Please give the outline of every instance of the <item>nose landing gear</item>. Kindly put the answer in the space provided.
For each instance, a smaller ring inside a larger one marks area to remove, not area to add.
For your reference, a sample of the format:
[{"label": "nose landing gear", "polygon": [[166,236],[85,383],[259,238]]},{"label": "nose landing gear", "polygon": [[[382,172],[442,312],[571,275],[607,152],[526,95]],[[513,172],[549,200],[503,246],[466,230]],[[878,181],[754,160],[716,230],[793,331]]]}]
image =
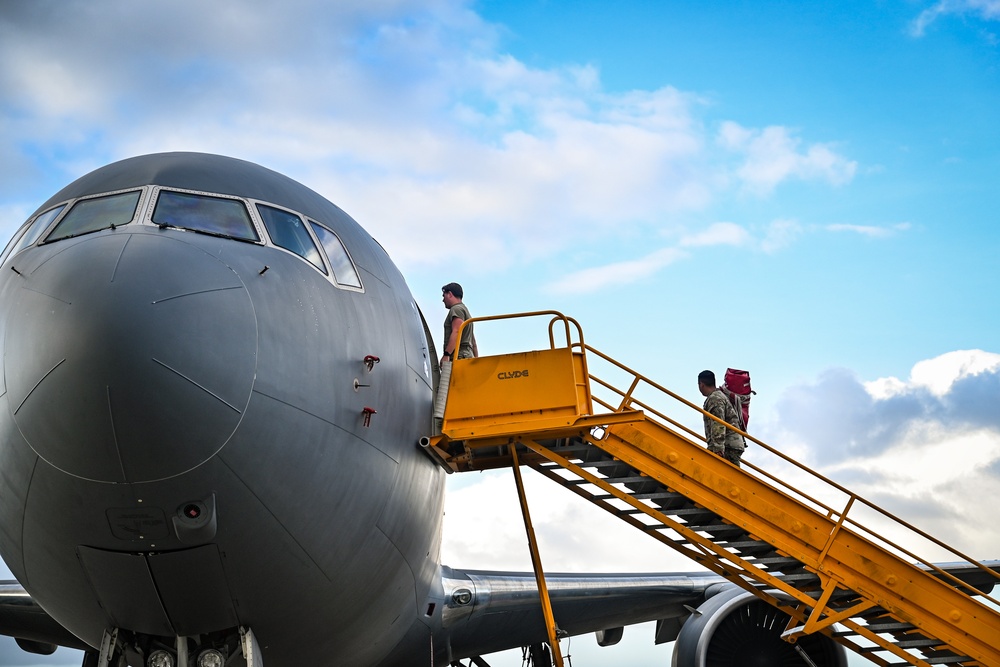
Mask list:
[{"label": "nose landing gear", "polygon": [[264,667],[260,647],[251,629],[240,627],[227,631],[194,637],[179,636],[174,638],[155,637],[133,633],[115,628],[104,631],[99,653],[89,651],[83,659],[83,667],[225,667]]}]

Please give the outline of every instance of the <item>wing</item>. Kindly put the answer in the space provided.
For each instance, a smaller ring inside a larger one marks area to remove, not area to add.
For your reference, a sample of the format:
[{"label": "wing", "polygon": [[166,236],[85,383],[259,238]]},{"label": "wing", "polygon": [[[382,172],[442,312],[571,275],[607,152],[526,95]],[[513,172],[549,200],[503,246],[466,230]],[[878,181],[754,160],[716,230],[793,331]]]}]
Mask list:
[{"label": "wing", "polygon": [[[1000,560],[991,560],[989,561],[980,561],[977,568],[975,564],[968,562],[946,563],[939,563],[935,566],[941,570],[969,585],[973,590],[989,596],[995,585],[1000,584]],[[976,594],[970,590],[970,594]],[[930,569],[925,567],[922,569]]]},{"label": "wing", "polygon": [[[546,574],[545,578],[557,625],[562,632],[573,635],[605,631],[605,644],[616,643],[616,631],[626,625],[657,620],[656,643],[672,641],[689,614],[708,597],[725,588],[734,586],[715,574],[701,572],[665,574]],[[476,656],[506,649],[544,643],[547,639],[535,578],[532,573],[497,572],[445,568],[442,573],[445,602],[442,625],[451,647],[453,659]]]},{"label": "wing", "polygon": [[16,638],[22,649],[33,653],[48,654],[54,651],[58,645],[83,650],[93,650],[54,620],[34,602],[21,585],[15,581],[0,581],[0,634]]},{"label": "wing", "polygon": [[[623,626],[656,620],[655,644],[677,640],[685,621],[694,614],[695,619],[686,627],[675,650],[689,653],[704,650],[719,629],[731,641],[733,632],[750,632],[777,646],[785,643],[779,636],[786,623],[775,623],[773,609],[745,590],[716,575],[704,572],[696,573],[617,574],[545,574],[554,616],[559,630],[571,636],[597,631],[601,646],[617,643]],[[503,650],[548,642],[535,579],[532,573],[496,572],[443,568],[444,611],[441,626],[450,646],[449,660],[476,657]],[[999,581],[1000,561],[984,561],[979,568],[969,563],[942,563],[936,567],[979,592],[988,594]],[[807,645],[818,665],[845,665],[844,649],[828,637],[817,635]],[[773,650],[758,642],[759,650]]]}]

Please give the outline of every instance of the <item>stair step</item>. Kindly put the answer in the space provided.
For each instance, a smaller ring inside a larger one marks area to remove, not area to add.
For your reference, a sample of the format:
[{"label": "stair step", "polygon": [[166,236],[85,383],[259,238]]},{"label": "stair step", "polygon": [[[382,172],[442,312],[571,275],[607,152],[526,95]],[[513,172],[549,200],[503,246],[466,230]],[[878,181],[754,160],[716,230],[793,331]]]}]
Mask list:
[{"label": "stair step", "polygon": [[870,624],[865,627],[870,631],[876,633],[903,632],[907,632],[916,629],[912,624],[897,621],[895,622],[880,623]]},{"label": "stair step", "polygon": [[702,515],[703,516],[717,518],[712,512],[703,508],[696,508],[689,507],[685,508],[671,508],[661,509],[660,512],[668,515],[681,517]]},{"label": "stair step", "polygon": [[924,662],[931,664],[960,664],[968,662],[973,662],[973,659],[967,656],[958,656],[954,654],[950,656],[946,656],[931,658],[923,658]]},{"label": "stair step", "polygon": [[637,499],[647,499],[651,500],[656,499],[665,499],[669,498],[672,499],[677,497],[680,495],[675,493],[666,491],[656,491],[658,492],[640,493],[634,493],[628,494]]},{"label": "stair step", "polygon": [[[576,464],[579,468],[598,468],[620,466],[628,465],[620,461],[616,461],[611,459],[599,459],[592,461],[583,461]],[[544,465],[541,467],[552,468],[563,468],[558,464],[553,463]]]},{"label": "stair step", "polygon": [[804,567],[802,563],[796,559],[788,557],[784,557],[776,556],[777,557],[759,558],[748,561],[755,565],[767,565],[770,570],[781,569],[781,568],[775,566],[788,565],[794,565],[798,568]]},{"label": "stair step", "polygon": [[[936,641],[940,645],[940,641],[934,640],[918,632],[916,627],[888,617],[881,622],[860,625],[860,627],[877,634],[892,634],[894,638],[894,643],[906,641]],[[831,633],[835,636],[841,637],[852,636],[857,636],[861,634],[849,628],[844,628]],[[807,593],[813,598],[816,593],[821,595],[822,591],[811,591]],[[834,614],[842,610],[835,608],[831,608]],[[861,617],[860,613],[852,618],[856,619]]]},{"label": "stair step", "polygon": [[613,484],[627,484],[650,483],[657,483],[656,481],[646,476],[640,476],[618,477],[609,477],[604,479],[604,481]]},{"label": "stair step", "polygon": [[942,644],[941,640],[935,639],[921,638],[923,639],[906,640],[905,639],[894,643],[901,648],[922,648],[934,646],[941,646]]},{"label": "stair step", "polygon": [[[655,483],[655,481],[647,477],[638,476],[634,477],[610,477],[602,478],[602,481],[612,484],[624,484],[647,483]],[[591,482],[585,479],[568,479],[564,480],[564,485],[580,485],[591,484]],[[683,497],[678,494],[676,495]]]},{"label": "stair step", "polygon": [[[637,500],[652,500],[670,496],[669,492],[652,492],[650,493],[642,493],[626,494]],[[617,496],[612,494],[596,494],[591,496],[592,499],[597,500],[621,499]],[[650,507],[651,510],[656,510],[656,508]]]},{"label": "stair step", "polygon": [[714,537],[718,537],[717,533],[734,532],[745,532],[744,528],[730,524],[715,524],[702,526],[700,525],[688,524],[688,527],[693,530],[700,532],[706,532],[711,533]]},{"label": "stair step", "polygon": [[[931,646],[942,646],[941,640],[925,639],[921,640],[892,642],[897,647],[906,649],[913,648],[923,648]],[[874,646],[866,646],[857,648],[857,652],[864,654],[889,650],[877,645],[876,645]],[[959,657],[954,654],[947,656],[939,656],[942,658],[949,659],[955,659]],[[968,660],[968,658],[962,658],[960,659]]]},{"label": "stair step", "polygon": [[776,577],[779,579],[786,582],[797,582],[818,581],[819,577],[813,573],[807,572],[802,573],[788,574],[783,574]]},{"label": "stair step", "polygon": [[878,645],[874,645],[872,646],[864,646],[860,647],[855,651],[861,654],[868,654],[888,650]]},{"label": "stair step", "polygon": [[766,542],[749,540],[742,540],[733,542],[725,541],[721,541],[719,545],[728,548],[738,549],[741,555],[748,557],[752,555],[750,552],[760,550],[764,553],[774,552],[774,547]]}]

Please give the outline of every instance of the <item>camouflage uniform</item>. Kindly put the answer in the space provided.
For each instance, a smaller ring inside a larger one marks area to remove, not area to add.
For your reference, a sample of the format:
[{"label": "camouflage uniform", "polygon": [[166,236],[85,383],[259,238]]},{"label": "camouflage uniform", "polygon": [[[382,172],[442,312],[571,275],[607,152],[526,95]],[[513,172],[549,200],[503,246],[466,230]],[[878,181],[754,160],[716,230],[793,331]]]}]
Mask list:
[{"label": "camouflage uniform", "polygon": [[[739,467],[741,457],[746,445],[743,436],[705,415],[704,420],[706,437],[708,449],[733,463]],[[740,429],[740,417],[736,409],[720,389],[716,389],[706,398],[703,410]]]}]

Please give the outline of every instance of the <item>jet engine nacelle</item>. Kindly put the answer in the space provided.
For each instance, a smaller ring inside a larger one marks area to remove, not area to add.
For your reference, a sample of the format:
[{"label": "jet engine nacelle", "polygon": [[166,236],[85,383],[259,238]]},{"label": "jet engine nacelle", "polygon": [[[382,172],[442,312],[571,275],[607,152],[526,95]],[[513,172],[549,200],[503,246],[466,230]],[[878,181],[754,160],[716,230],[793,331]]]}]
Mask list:
[{"label": "jet engine nacelle", "polygon": [[[810,667],[810,662],[817,667],[847,667],[847,660],[844,648],[826,636],[818,634],[807,635],[799,638],[796,644],[787,643],[780,637],[787,627],[789,616],[737,586],[727,586],[704,602],[685,622],[676,640],[671,667],[714,667],[757,666]],[[801,651],[808,656],[808,661],[802,656]]]}]

